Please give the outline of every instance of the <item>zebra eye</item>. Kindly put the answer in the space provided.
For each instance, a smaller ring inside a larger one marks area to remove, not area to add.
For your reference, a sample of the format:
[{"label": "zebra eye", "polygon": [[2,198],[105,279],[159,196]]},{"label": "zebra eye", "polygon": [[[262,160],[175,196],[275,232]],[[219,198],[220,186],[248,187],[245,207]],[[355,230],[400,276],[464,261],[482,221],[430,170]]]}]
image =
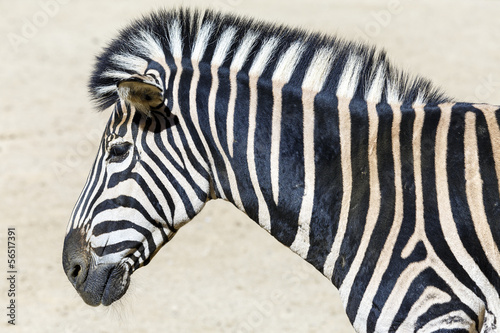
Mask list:
[{"label": "zebra eye", "polygon": [[115,144],[109,147],[109,154],[107,160],[112,163],[121,162],[127,158],[131,144],[127,142],[123,142],[121,143]]}]

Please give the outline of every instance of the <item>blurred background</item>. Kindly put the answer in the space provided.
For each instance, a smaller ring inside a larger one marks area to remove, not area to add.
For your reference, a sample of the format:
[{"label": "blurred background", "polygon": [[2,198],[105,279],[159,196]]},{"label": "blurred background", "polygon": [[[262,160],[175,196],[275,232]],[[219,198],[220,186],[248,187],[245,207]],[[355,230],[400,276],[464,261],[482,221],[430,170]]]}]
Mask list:
[{"label": "blurred background", "polygon": [[[95,112],[89,100],[86,85],[96,55],[121,28],[132,20],[157,8],[185,6],[209,7],[270,21],[365,41],[386,49],[390,58],[399,67],[428,78],[457,100],[500,104],[500,1],[492,0],[368,0],[286,0],[131,1],[25,0],[0,2],[0,60],[0,309],[0,331],[9,332],[352,332],[335,290],[329,281],[232,206],[220,201],[212,202],[165,247],[148,266],[134,273],[129,293],[115,306],[92,308],[85,305],[67,280],[61,266],[61,252],[68,218],[92,164],[108,114]],[[7,230],[8,226],[17,228],[17,248],[16,327],[7,324]]]}]

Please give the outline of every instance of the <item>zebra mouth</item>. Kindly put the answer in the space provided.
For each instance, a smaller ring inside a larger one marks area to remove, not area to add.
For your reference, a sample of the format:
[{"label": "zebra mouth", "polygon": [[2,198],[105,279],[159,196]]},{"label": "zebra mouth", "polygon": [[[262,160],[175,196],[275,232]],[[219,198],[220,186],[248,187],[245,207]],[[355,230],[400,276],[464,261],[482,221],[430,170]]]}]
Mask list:
[{"label": "zebra mouth", "polygon": [[130,281],[130,273],[127,265],[111,265],[99,265],[94,268],[89,270],[88,275],[83,283],[74,286],[75,287],[82,299],[89,305],[94,306],[98,306],[101,304],[107,306],[120,299],[127,291]]},{"label": "zebra mouth", "polygon": [[127,265],[117,265],[109,271],[107,279],[105,281],[100,303],[105,306],[109,306],[114,302],[118,300],[125,294],[128,289],[130,282],[130,277],[129,270]]}]

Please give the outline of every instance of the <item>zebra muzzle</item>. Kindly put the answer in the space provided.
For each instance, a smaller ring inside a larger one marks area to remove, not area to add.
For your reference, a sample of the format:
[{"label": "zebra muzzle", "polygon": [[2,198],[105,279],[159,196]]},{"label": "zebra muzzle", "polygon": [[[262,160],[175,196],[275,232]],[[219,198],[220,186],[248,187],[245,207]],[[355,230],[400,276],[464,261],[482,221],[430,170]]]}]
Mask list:
[{"label": "zebra muzzle", "polygon": [[63,267],[68,279],[81,297],[88,305],[97,306],[101,304],[106,306],[111,304],[122,297],[127,291],[130,281],[130,270],[128,266],[119,263],[115,264],[101,264],[95,265],[91,255],[84,243],[82,234],[76,230],[72,230],[66,237],[63,252]]}]

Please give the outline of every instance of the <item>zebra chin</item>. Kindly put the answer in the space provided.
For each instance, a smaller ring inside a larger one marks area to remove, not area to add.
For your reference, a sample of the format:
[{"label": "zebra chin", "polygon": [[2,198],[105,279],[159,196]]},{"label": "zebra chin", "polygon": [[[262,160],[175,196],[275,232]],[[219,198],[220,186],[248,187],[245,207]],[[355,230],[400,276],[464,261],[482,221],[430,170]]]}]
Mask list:
[{"label": "zebra chin", "polygon": [[72,230],[66,237],[64,244],[63,255],[62,261],[64,270],[69,280],[82,299],[89,305],[94,306],[102,305],[107,306],[118,300],[127,292],[130,282],[130,276],[132,272],[132,268],[128,262],[123,258],[115,263],[96,263],[96,254],[92,255],[85,243],[83,233],[79,230]]}]

